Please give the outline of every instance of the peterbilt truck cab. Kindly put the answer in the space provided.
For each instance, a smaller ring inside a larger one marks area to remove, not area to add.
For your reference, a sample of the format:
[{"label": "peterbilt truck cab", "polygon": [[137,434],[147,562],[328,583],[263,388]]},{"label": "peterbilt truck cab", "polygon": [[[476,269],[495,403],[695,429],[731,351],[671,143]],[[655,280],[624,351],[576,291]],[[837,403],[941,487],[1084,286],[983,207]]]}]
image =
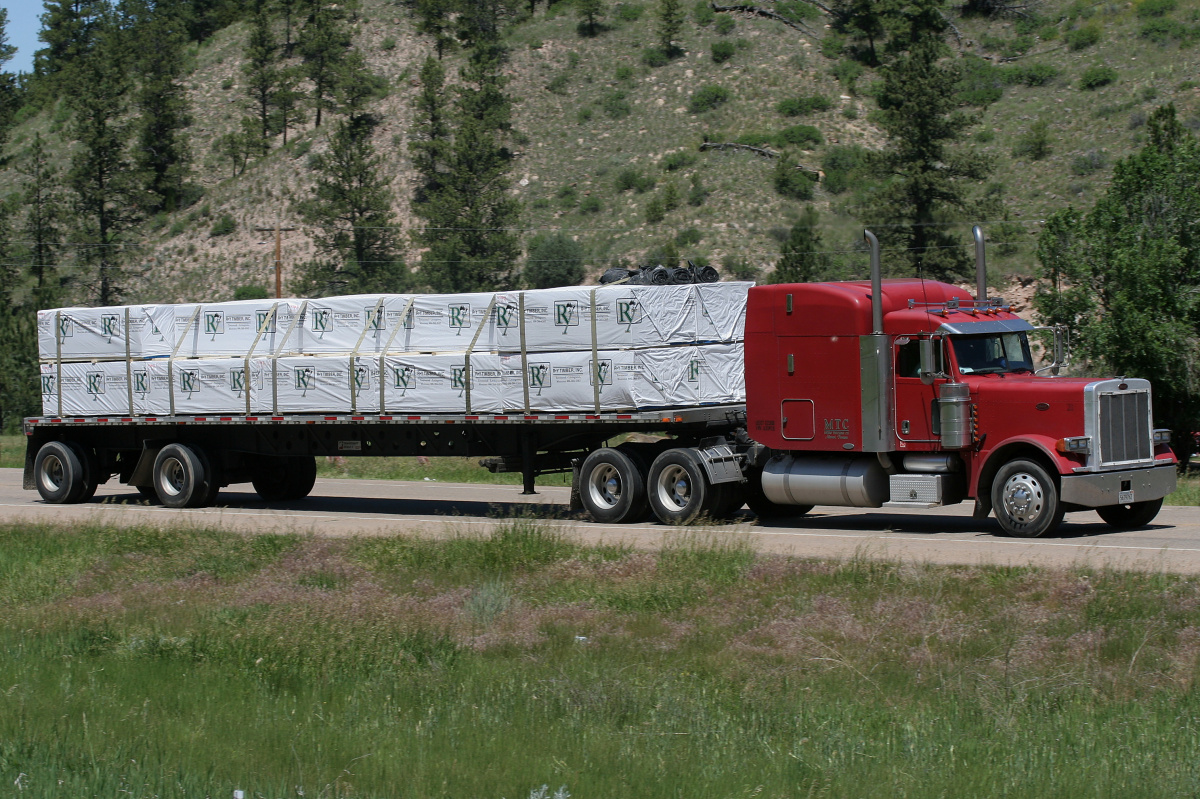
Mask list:
[{"label": "peterbilt truck cab", "polygon": [[931,508],[973,499],[977,518],[994,513],[1004,533],[1028,538],[1052,532],[1068,511],[1095,509],[1112,527],[1130,528],[1149,524],[1176,483],[1176,461],[1169,447],[1170,432],[1154,428],[1150,383],[1146,380],[1120,377],[1103,379],[1062,376],[1061,335],[1055,336],[1054,361],[1042,370],[1036,366],[1029,335],[1035,328],[997,298],[987,298],[981,231],[976,227],[978,282],[975,298],[958,286],[923,279],[880,279],[878,244],[872,235],[872,277],[870,281],[759,286],[749,292],[745,341],[748,434],[767,448],[760,458],[761,499],[766,506],[805,511],[813,505]]}]

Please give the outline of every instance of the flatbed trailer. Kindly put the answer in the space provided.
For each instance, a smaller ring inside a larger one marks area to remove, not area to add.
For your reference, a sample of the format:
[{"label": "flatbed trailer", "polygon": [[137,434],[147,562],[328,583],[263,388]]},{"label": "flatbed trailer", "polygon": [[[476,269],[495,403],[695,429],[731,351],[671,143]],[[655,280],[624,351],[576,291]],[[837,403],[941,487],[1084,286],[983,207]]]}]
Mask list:
[{"label": "flatbed trailer", "polygon": [[[625,520],[631,509],[644,512],[646,467],[664,450],[683,447],[706,453],[710,481],[728,473],[728,484],[740,483],[740,470],[723,468],[735,460],[725,438],[745,428],[745,404],[670,409],[591,413],[186,415],[162,416],[44,416],[25,419],[27,442],[23,487],[37,490],[49,502],[77,502],[89,500],[98,486],[114,477],[173,508],[210,505],[222,486],[249,482],[266,501],[293,500],[306,497],[314,485],[316,456],[474,456],[494,472],[521,472],[524,492],[533,493],[538,475],[575,472],[573,503],[603,520]],[[609,449],[607,442],[629,433],[667,434],[660,442],[624,443]],[[595,478],[591,486],[580,486],[579,469],[586,462]],[[723,504],[735,502],[731,487]]]}]

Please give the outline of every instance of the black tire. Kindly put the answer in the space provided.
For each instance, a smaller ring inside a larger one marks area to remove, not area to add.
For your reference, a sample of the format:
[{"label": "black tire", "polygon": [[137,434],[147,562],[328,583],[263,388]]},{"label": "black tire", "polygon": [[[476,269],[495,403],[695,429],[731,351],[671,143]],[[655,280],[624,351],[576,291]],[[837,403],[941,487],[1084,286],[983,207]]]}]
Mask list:
[{"label": "black tire", "polygon": [[746,485],[739,482],[729,482],[713,486],[716,496],[713,503],[711,514],[714,519],[729,519],[746,504]]},{"label": "black tire", "polygon": [[316,477],[316,463],[314,457],[304,456],[263,458],[257,475],[252,481],[253,488],[265,502],[290,501],[302,499],[308,496],[314,486]]},{"label": "black tire", "polygon": [[67,443],[75,452],[83,468],[83,488],[76,501],[81,503],[89,501],[93,498],[100,483],[99,464],[98,459],[92,451],[75,442]]},{"label": "black tire", "polygon": [[289,459],[287,467],[290,480],[289,489],[286,499],[291,500],[298,500],[306,498],[311,492],[315,484],[317,473],[315,457],[311,456],[294,456]]},{"label": "black tire", "polygon": [[1024,459],[1017,459],[1003,465],[996,475],[991,487],[992,501],[995,515],[1003,533],[1010,536],[1030,538],[1044,535],[1055,530],[1062,521],[1065,509],[1060,501],[1056,483],[1049,473],[1038,463]]},{"label": "black tire", "polygon": [[84,464],[81,460],[78,449],[68,443],[52,441],[42,445],[35,457],[34,468],[35,484],[40,495],[45,502],[53,504],[72,504],[80,501],[87,488],[87,480]]},{"label": "black tire", "polygon": [[207,472],[205,460],[187,445],[174,443],[166,446],[158,453],[153,466],[153,478],[155,490],[163,506],[177,508],[200,507],[210,498],[211,486],[211,475]]},{"label": "black tire", "polygon": [[1159,499],[1097,508],[1097,512],[1106,523],[1117,530],[1130,530],[1145,527],[1154,519],[1162,507],[1163,499]]},{"label": "black tire", "polygon": [[671,449],[659,454],[650,468],[647,483],[648,496],[651,509],[656,517],[665,524],[687,525],[706,515],[711,517],[715,508],[716,493],[708,480],[704,469],[696,456],[684,449]]},{"label": "black tire", "polygon": [[637,522],[645,518],[648,507],[646,493],[647,470],[642,460],[633,453],[611,448],[603,448],[591,452],[584,461],[580,469],[580,498],[586,510],[596,521],[617,524]]}]

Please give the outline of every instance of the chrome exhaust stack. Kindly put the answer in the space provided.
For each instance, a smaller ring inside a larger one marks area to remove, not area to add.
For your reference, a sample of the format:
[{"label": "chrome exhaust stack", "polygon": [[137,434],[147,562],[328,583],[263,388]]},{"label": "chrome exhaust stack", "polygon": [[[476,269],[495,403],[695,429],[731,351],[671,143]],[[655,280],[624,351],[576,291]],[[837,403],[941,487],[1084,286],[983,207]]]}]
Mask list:
[{"label": "chrome exhaust stack", "polygon": [[981,226],[975,225],[972,229],[975,246],[977,289],[977,302],[984,305],[988,304],[984,236]]}]

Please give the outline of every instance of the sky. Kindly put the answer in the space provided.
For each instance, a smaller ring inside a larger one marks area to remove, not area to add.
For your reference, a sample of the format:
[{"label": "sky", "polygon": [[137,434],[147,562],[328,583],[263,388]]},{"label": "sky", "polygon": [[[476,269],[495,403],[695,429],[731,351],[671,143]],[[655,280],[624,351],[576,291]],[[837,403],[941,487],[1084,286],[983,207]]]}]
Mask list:
[{"label": "sky", "polygon": [[40,17],[44,10],[41,0],[3,0],[0,4],[0,8],[6,8],[8,20],[6,31],[9,44],[18,48],[18,52],[5,67],[5,72],[31,72],[34,51],[44,46],[36,37],[41,26]]}]

